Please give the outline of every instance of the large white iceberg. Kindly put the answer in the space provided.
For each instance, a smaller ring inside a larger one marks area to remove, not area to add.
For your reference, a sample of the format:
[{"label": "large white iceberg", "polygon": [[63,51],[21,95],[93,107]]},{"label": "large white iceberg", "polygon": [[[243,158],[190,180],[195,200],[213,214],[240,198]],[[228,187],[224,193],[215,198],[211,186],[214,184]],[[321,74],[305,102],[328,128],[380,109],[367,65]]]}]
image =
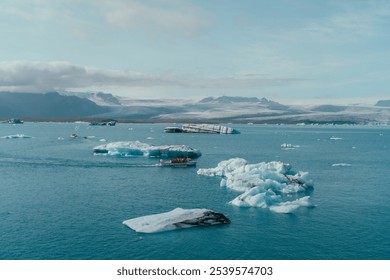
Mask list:
[{"label": "large white iceberg", "polygon": [[301,206],[312,206],[308,196],[292,200],[293,195],[306,194],[307,191],[311,190],[313,185],[309,177],[307,172],[297,171],[293,170],[290,164],[277,161],[252,164],[241,158],[234,158],[220,162],[216,168],[200,169],[196,172],[200,175],[222,177],[220,184],[221,187],[226,187],[242,193],[230,202],[230,204],[241,207],[255,207],[268,208],[272,211],[280,213],[289,213]]},{"label": "large white iceberg", "polygon": [[121,156],[125,157],[132,156],[162,157],[174,158],[175,157],[184,157],[195,158],[201,156],[201,152],[188,146],[184,145],[169,145],[155,146],[137,141],[130,141],[126,142],[114,142],[98,146],[93,149],[95,154],[106,154],[114,156]]},{"label": "large white iceberg", "polygon": [[205,227],[230,223],[230,220],[222,214],[214,212],[208,209],[187,209],[177,208],[169,212],[151,215],[130,219],[123,222],[123,224],[138,232],[147,233],[152,233],[192,227],[199,226]]}]

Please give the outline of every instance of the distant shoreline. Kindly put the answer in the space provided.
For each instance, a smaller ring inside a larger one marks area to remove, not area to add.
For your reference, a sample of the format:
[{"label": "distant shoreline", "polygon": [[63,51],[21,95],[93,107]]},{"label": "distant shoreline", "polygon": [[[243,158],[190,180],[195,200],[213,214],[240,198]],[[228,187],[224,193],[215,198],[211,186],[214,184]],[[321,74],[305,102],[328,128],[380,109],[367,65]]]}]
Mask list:
[{"label": "distant shoreline", "polygon": [[[178,123],[181,124],[185,123],[202,124],[247,124],[270,125],[372,125],[385,126],[388,124],[374,123],[361,123],[354,121],[346,120],[324,121],[303,120],[273,119],[265,121],[266,120],[241,120],[219,119],[178,119],[174,120],[170,119],[123,119],[120,118],[116,119],[118,123],[141,124],[165,124],[163,123],[172,124]],[[99,122],[104,120],[104,118],[84,118],[86,117],[78,118],[19,118],[25,122],[46,122],[65,123],[84,122],[88,123]],[[2,117],[0,119],[0,123],[9,119],[11,119]]]}]

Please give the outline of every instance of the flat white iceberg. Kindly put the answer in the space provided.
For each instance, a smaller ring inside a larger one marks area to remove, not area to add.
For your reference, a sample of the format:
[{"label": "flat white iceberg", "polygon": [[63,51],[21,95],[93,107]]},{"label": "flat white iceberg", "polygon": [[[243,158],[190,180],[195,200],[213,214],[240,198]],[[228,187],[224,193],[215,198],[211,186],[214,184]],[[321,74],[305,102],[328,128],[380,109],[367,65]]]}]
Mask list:
[{"label": "flat white iceberg", "polygon": [[203,133],[222,134],[239,134],[240,132],[233,128],[225,126],[220,125],[206,124],[183,124],[181,130],[182,128],[182,132],[193,133]]},{"label": "flat white iceberg", "polygon": [[220,213],[215,212],[208,209],[187,209],[177,208],[169,212],[151,215],[126,220],[122,223],[137,232],[148,233],[152,233],[192,227],[201,226],[205,227],[230,223],[230,221],[227,217]]},{"label": "flat white iceberg", "polygon": [[293,150],[300,147],[300,145],[295,145],[288,143],[283,143],[281,146],[282,150]]},{"label": "flat white iceberg", "polygon": [[252,164],[241,158],[233,158],[228,160],[222,161],[214,168],[204,169],[200,169],[196,172],[200,175],[222,177],[220,184],[221,187],[226,187],[242,193],[229,203],[239,207],[254,207],[267,208],[279,213],[288,213],[296,209],[301,206],[308,206],[313,204],[305,201],[311,197],[307,196],[303,201],[299,200],[296,202],[285,200],[290,199],[291,195],[305,194],[313,189],[313,184],[307,172],[297,171],[293,170],[290,164],[277,161]]},{"label": "flat white iceberg", "polygon": [[130,141],[126,142],[114,142],[98,146],[96,146],[93,150],[95,154],[105,154],[113,156],[118,156],[127,157],[136,156],[159,157],[166,157],[170,158],[179,157],[184,157],[195,158],[201,156],[201,152],[188,146],[184,145],[169,145],[155,146],[137,141]]}]

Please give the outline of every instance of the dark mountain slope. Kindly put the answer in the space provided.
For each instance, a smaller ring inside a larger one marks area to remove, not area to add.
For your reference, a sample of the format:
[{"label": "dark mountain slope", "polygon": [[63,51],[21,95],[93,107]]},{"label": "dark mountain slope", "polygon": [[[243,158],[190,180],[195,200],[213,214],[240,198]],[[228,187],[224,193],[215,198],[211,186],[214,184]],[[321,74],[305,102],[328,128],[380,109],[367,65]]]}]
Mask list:
[{"label": "dark mountain slope", "polygon": [[7,118],[11,118],[15,117],[20,118],[56,118],[79,117],[86,117],[104,113],[111,112],[110,108],[99,106],[90,100],[73,96],[64,96],[54,92],[52,93],[41,94],[23,93],[0,93],[0,117]]}]

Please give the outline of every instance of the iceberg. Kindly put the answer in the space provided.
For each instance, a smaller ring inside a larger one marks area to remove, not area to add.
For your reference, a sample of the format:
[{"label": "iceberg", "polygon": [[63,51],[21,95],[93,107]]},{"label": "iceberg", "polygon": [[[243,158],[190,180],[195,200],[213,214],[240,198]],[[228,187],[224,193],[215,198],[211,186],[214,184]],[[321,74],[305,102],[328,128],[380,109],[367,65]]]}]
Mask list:
[{"label": "iceberg", "polygon": [[184,145],[169,145],[155,146],[137,141],[129,141],[127,142],[114,142],[94,147],[94,154],[106,154],[112,156],[116,156],[127,157],[136,156],[159,157],[165,157],[169,158],[182,157],[195,158],[201,156],[201,152],[188,146]]},{"label": "iceberg", "polygon": [[241,158],[233,158],[228,160],[222,161],[215,168],[203,169],[198,169],[197,174],[207,176],[215,176],[222,177],[220,184],[221,187],[226,187],[241,193],[238,197],[228,203],[240,207],[253,207],[268,208],[272,211],[280,213],[288,213],[302,206],[309,206],[313,205],[309,201],[310,196],[302,200],[302,198],[295,201],[290,201],[293,195],[305,194],[313,189],[313,185],[312,181],[309,177],[308,172],[299,171],[295,171],[290,164],[277,161],[251,164],[246,160]]},{"label": "iceberg", "polygon": [[122,223],[137,232],[148,233],[153,233],[185,228],[195,227],[197,226],[206,227],[225,224],[229,224],[230,220],[225,216],[223,214],[212,211],[208,209],[187,209],[177,208],[169,212],[151,215],[126,220]]},{"label": "iceberg", "polygon": [[270,206],[270,210],[277,213],[290,213],[300,207],[300,206],[311,207],[314,205],[309,201],[310,197],[311,196],[307,196],[291,201],[282,202],[277,205]]}]

